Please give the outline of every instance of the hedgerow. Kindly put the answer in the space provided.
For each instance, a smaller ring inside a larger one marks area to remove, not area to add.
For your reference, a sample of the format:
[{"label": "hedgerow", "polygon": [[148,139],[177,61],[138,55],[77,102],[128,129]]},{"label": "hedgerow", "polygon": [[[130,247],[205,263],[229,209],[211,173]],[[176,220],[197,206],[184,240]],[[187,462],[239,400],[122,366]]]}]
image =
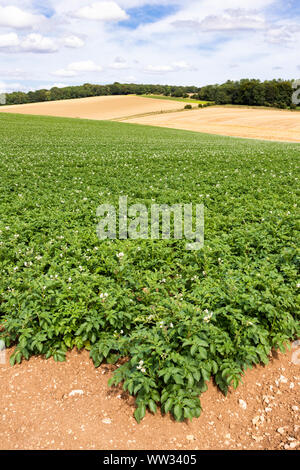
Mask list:
[{"label": "hedgerow", "polygon": [[[299,334],[299,267],[297,206],[299,145],[245,140],[125,124],[40,117],[0,115],[0,165],[1,183],[0,206],[0,322],[2,329],[0,336],[8,347],[15,346],[11,364],[38,354],[62,362],[71,348],[88,349],[96,367],[105,362],[117,364],[109,385],[123,384],[123,388],[136,397],[135,418],[140,421],[148,408],[153,414],[159,406],[164,413],[171,412],[177,420],[198,417],[201,412],[200,397],[211,377],[225,394],[230,386],[237,387],[245,370],[255,364],[267,362],[272,348],[284,350],[285,344]],[[190,252],[185,249],[185,240],[121,240],[99,241],[96,234],[96,208],[103,203],[117,204],[119,195],[127,195],[131,203],[203,203],[205,207],[205,245],[202,250]]]}]

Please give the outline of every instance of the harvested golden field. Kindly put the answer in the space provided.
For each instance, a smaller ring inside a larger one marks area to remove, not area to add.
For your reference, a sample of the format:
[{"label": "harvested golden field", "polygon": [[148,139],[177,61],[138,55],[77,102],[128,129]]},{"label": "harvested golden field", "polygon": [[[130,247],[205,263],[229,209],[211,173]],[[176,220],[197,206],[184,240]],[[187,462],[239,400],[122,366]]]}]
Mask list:
[{"label": "harvested golden field", "polygon": [[230,107],[215,106],[203,109],[183,110],[185,103],[161,99],[159,100],[132,95],[124,96],[106,96],[56,101],[0,107],[0,112],[11,113],[54,116],[99,120],[117,120],[140,124],[179,129],[229,136],[270,140],[300,142],[300,113],[285,110]]},{"label": "harvested golden field", "polygon": [[4,106],[0,107],[0,111],[5,112],[22,114],[41,115],[64,117],[89,119],[100,120],[108,120],[141,114],[172,110],[177,110],[183,108],[184,103],[165,100],[150,99],[132,95],[122,96],[105,96],[45,102],[28,104]]},{"label": "harvested golden field", "polygon": [[285,110],[218,107],[216,106],[203,109],[191,110],[187,111],[136,117],[125,120],[127,122],[194,131],[220,135],[281,141],[300,142],[300,113]]}]

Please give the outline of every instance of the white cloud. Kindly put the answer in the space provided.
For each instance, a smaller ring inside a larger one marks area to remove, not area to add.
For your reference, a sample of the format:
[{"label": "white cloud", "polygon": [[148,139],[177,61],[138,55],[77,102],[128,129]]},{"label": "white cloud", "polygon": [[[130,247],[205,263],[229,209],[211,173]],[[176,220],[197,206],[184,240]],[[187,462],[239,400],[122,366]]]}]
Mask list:
[{"label": "white cloud", "polygon": [[87,61],[76,62],[69,64],[68,68],[71,70],[79,72],[90,72],[101,71],[102,69],[102,67],[98,65],[96,65],[93,61],[89,60]]},{"label": "white cloud", "polygon": [[145,70],[146,71],[152,72],[155,73],[162,73],[169,72],[173,71],[172,67],[167,65],[148,65]]},{"label": "white cloud", "polygon": [[42,22],[46,18],[43,16],[30,13],[26,12],[15,6],[3,6],[5,7],[0,6],[0,26],[15,28],[30,28]]},{"label": "white cloud", "polygon": [[173,22],[173,26],[178,27],[189,28],[204,32],[222,32],[231,31],[254,30],[258,30],[265,29],[267,26],[266,22],[263,16],[251,11],[249,12],[242,9],[229,9],[224,11],[224,13],[220,15],[209,15],[200,21],[194,20],[178,20]]},{"label": "white cloud", "polygon": [[8,48],[15,47],[19,45],[19,39],[17,34],[13,33],[7,33],[9,34],[0,35],[0,48]]},{"label": "white cloud", "polygon": [[50,90],[50,89],[55,87],[59,88],[63,88],[71,85],[67,84],[69,83],[61,82],[56,82],[54,83],[49,83],[43,86],[43,88]]},{"label": "white cloud", "polygon": [[77,36],[73,35],[69,36],[68,36],[63,39],[63,44],[65,47],[72,48],[80,48],[84,46],[85,44],[85,43],[82,39]]},{"label": "white cloud", "polygon": [[52,73],[55,75],[65,77],[74,77],[84,73],[102,71],[102,67],[96,64],[93,61],[89,60],[88,61],[74,62],[70,64],[64,69],[60,69]]},{"label": "white cloud", "polygon": [[105,21],[119,21],[124,20],[128,18],[128,16],[124,10],[120,8],[118,4],[112,1],[105,1],[101,2],[95,2],[88,6],[82,7],[77,10],[70,15],[77,18],[90,20]]},{"label": "white cloud", "polygon": [[188,71],[197,70],[195,67],[188,64],[184,61],[178,61],[168,65],[150,65],[146,66],[145,71],[148,72],[161,74],[169,72],[184,71],[184,70]]},{"label": "white cloud", "polygon": [[54,72],[53,71],[53,75],[55,75],[59,77],[74,77],[78,75],[78,73],[74,71],[67,69],[59,69]]},{"label": "white cloud", "polygon": [[[225,21],[229,11],[237,11],[241,10],[241,4],[243,7],[242,11],[247,12],[250,8],[252,12],[251,16],[255,16],[254,10],[258,11],[257,15],[262,14],[264,8],[268,7],[276,2],[284,0],[243,0],[241,3],[241,0],[196,0],[192,1],[186,1],[176,12],[166,16],[157,21],[139,25],[134,35],[140,39],[154,39],[156,35],[160,36],[175,35],[179,35],[178,26],[188,27],[196,31],[200,24],[207,18],[216,18],[222,21],[222,16],[225,15]],[[186,44],[188,40],[193,40],[192,35],[185,35],[181,34],[179,39]],[[246,20],[244,18],[244,26]],[[220,26],[224,28],[224,24]]]},{"label": "white cloud", "polygon": [[126,60],[121,57],[116,57],[113,63],[110,64],[109,67],[110,68],[117,70],[122,70],[130,68],[130,67]]},{"label": "white cloud", "polygon": [[17,82],[15,83],[10,81],[9,83],[1,82],[0,83],[0,93],[9,93],[15,91],[22,91],[26,92],[31,90],[33,88],[24,85],[24,84]]},{"label": "white cloud", "polygon": [[265,37],[267,42],[274,44],[279,44],[279,45],[284,43],[294,41],[295,39],[291,33],[290,31],[284,29],[284,28],[279,27],[277,28],[273,28],[266,32],[266,33]]},{"label": "white cloud", "polygon": [[48,37],[45,37],[39,34],[33,33],[29,34],[21,39],[16,33],[7,33],[9,34],[0,35],[0,47],[2,50],[2,52],[7,52],[18,53],[22,52],[43,53],[47,53],[56,52],[58,48],[54,40]]},{"label": "white cloud", "polygon": [[129,83],[138,83],[137,77],[133,75],[128,75],[130,76],[126,76],[122,81],[122,82]]},{"label": "white cloud", "polygon": [[[1,69],[8,72],[5,76],[0,72],[0,78],[8,83],[19,82],[40,89],[53,82],[66,82],[70,85],[96,81],[102,83],[127,80],[136,82],[202,85],[250,76],[262,79],[274,78],[274,67],[281,67],[283,79],[298,76],[300,32],[295,27],[300,24],[299,13],[284,0],[202,0],[84,0],[0,0],[1,12],[10,4],[22,12],[8,17],[0,13]],[[155,5],[166,6],[163,16],[149,20],[150,7]],[[131,28],[121,25],[117,22],[126,18],[128,13],[132,18]],[[29,33],[39,34],[38,39],[28,38]],[[18,77],[13,71],[17,68],[23,71]],[[133,7],[141,8],[136,13],[129,11]],[[104,69],[99,73],[101,64]],[[170,6],[176,4],[176,10]],[[128,78],[131,74],[135,79]]]},{"label": "white cloud", "polygon": [[300,32],[300,26],[295,24],[279,24],[270,27],[265,33],[265,37],[266,41],[272,44],[276,45],[287,46],[293,43],[299,44]]},{"label": "white cloud", "polygon": [[2,69],[1,67],[0,72],[0,77],[7,77],[11,80],[12,79],[21,79],[28,78],[28,74],[23,70],[25,69],[15,68],[8,68]]},{"label": "white cloud", "polygon": [[244,10],[240,9],[235,10],[226,10],[223,15],[216,16],[214,15],[207,16],[206,18],[199,23],[199,27],[204,31],[210,32],[213,31],[229,31],[266,29],[266,23],[263,17],[252,12],[248,12]]},{"label": "white cloud", "polygon": [[27,35],[24,39],[21,44],[21,49],[24,51],[28,52],[43,53],[47,53],[56,52],[58,49],[57,45],[53,39],[48,37],[44,37],[41,35],[36,33],[32,33],[32,34]]},{"label": "white cloud", "polygon": [[173,62],[172,66],[174,71],[179,70],[188,70],[192,71],[193,70],[197,70],[197,68],[196,67],[191,65],[184,61],[176,61],[178,62]]}]

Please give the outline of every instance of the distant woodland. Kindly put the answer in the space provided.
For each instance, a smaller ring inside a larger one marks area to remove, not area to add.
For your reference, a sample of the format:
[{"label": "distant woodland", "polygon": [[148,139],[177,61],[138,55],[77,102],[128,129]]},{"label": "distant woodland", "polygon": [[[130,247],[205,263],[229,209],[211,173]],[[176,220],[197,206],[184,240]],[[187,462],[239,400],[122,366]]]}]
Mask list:
[{"label": "distant woodland", "polygon": [[139,95],[152,94],[176,97],[190,97],[199,100],[210,101],[220,105],[229,104],[257,106],[277,107],[284,109],[290,108],[291,109],[296,108],[291,101],[293,90],[292,85],[292,81],[284,80],[274,80],[262,82],[256,79],[243,79],[239,81],[228,81],[222,84],[217,84],[200,87],[192,86],[179,86],[140,84],[123,84],[116,82],[109,85],[85,84],[77,86],[67,86],[62,88],[54,87],[50,89],[41,89],[34,91],[24,92],[18,91],[7,94],[6,99],[7,104],[18,104],[70,99],[98,96],[135,94]]}]

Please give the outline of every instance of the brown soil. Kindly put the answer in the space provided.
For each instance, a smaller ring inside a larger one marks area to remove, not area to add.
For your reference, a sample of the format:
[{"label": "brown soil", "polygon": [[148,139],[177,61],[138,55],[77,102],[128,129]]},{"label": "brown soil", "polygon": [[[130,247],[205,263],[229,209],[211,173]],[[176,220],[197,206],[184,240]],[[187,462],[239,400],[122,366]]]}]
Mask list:
[{"label": "brown soil", "polygon": [[132,95],[124,96],[108,96],[66,100],[17,105],[1,106],[0,111],[7,113],[29,114],[36,115],[42,115],[100,120],[107,120],[142,114],[172,110],[177,110],[183,108],[182,103],[178,103],[173,101],[152,99],[140,97]]},{"label": "brown soil", "polygon": [[171,128],[187,130],[229,136],[270,140],[279,141],[300,142],[300,113],[292,111],[269,109],[236,108],[216,107],[209,107],[209,108],[163,114],[135,117],[128,117],[127,122]]},{"label": "brown soil", "polygon": [[1,402],[0,431],[0,449],[57,449],[142,450],[263,449],[300,449],[300,350],[295,347],[290,353],[274,355],[267,367],[260,366],[246,372],[243,382],[236,391],[231,390],[226,399],[211,382],[207,391],[201,398],[203,412],[199,419],[188,422],[177,423],[169,416],[147,414],[144,420],[138,425],[133,418],[134,400],[120,389],[109,389],[107,382],[115,366],[104,365],[95,369],[86,351],[79,353],[74,350],[69,354],[66,363],[56,363],[51,359],[47,361],[37,356],[14,367],[0,363],[0,388]]}]

